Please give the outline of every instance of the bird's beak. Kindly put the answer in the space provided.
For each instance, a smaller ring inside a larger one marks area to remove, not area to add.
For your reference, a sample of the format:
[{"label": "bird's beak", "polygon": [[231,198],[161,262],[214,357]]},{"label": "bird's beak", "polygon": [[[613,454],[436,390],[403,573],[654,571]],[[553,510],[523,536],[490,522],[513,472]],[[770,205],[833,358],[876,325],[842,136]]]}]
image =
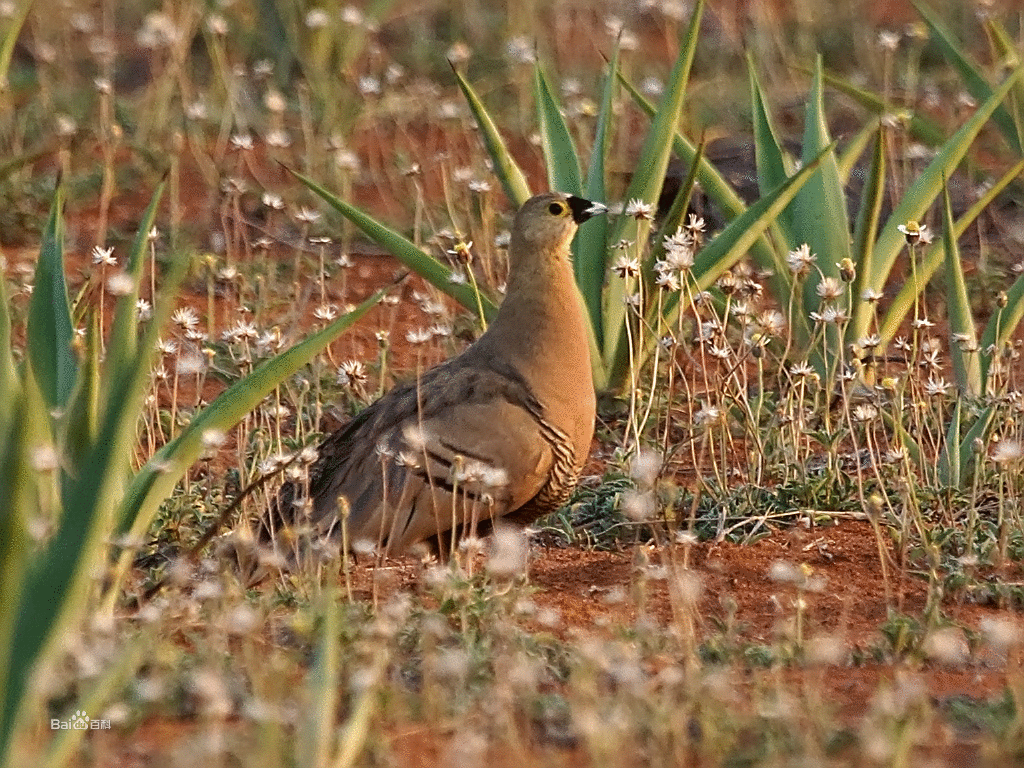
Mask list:
[{"label": "bird's beak", "polygon": [[604,204],[587,200],[576,196],[569,196],[567,201],[576,223],[580,224],[587,220],[593,216],[605,213],[609,210]]}]

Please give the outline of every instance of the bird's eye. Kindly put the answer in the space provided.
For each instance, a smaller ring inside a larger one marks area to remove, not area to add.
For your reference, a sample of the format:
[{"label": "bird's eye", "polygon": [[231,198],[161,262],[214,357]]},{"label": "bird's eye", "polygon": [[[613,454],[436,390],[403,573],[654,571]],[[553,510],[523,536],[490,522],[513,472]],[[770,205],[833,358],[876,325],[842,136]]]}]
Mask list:
[{"label": "bird's eye", "polygon": [[553,215],[562,215],[565,211],[565,207],[562,203],[558,202],[552,202],[548,207],[549,213]]}]

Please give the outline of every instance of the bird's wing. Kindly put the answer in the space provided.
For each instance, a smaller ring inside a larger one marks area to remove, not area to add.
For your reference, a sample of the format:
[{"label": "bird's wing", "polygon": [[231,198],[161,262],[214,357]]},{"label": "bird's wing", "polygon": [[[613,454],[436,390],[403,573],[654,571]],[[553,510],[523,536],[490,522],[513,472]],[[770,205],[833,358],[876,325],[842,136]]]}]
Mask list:
[{"label": "bird's wing", "polygon": [[551,441],[542,428],[542,409],[522,381],[504,371],[466,366],[443,366],[428,373],[420,382],[395,389],[359,416],[356,423],[327,439],[312,473],[310,495],[313,501],[312,519],[321,533],[338,533],[338,499],[343,496],[349,506],[348,541],[367,539],[393,553],[404,551],[409,545],[454,527],[466,526],[516,510],[534,498],[550,478],[553,459]]}]

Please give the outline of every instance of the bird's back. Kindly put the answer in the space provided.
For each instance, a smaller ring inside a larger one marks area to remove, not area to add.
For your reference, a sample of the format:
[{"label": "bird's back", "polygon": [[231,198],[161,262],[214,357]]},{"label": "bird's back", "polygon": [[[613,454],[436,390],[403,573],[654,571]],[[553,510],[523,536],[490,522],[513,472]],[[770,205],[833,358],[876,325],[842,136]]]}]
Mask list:
[{"label": "bird's back", "polygon": [[316,460],[310,469],[307,492],[302,481],[287,482],[262,527],[262,538],[270,539],[281,526],[311,525],[317,535],[340,536],[339,498],[348,506],[347,535],[349,542],[365,540],[392,554],[406,550],[411,544],[437,533],[477,524],[518,511],[517,520],[539,516],[562,501],[575,480],[574,454],[564,434],[551,426],[525,379],[513,368],[495,359],[480,359],[468,352],[428,371],[417,380],[394,388],[321,443]]}]

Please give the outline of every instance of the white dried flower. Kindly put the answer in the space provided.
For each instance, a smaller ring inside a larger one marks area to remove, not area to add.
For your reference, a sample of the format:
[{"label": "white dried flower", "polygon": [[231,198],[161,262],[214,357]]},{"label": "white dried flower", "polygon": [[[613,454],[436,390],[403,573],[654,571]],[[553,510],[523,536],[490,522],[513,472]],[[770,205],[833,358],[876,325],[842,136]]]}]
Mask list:
[{"label": "white dried flower", "polygon": [[295,212],[295,219],[301,223],[308,224],[314,223],[320,218],[320,214],[318,211],[302,206]]},{"label": "white dried flower", "polygon": [[879,414],[877,407],[869,403],[855,405],[852,416],[855,421],[865,423],[874,420]]},{"label": "white dried flower", "polygon": [[112,266],[116,266],[117,262],[113,255],[114,247],[103,248],[99,246],[95,246],[92,251],[92,262],[97,265]]},{"label": "white dried flower", "polygon": [[47,444],[37,446],[32,449],[30,456],[30,463],[33,469],[37,472],[48,472],[55,471],[59,466],[59,457],[56,451],[52,445]]},{"label": "white dried flower", "polygon": [[629,199],[624,214],[638,220],[653,220],[653,205],[638,198]]},{"label": "white dried flower", "polygon": [[412,329],[407,332],[405,338],[410,344],[417,345],[425,343],[431,340],[433,334],[430,329],[420,328]]},{"label": "white dried flower", "polygon": [[114,296],[121,296],[130,294],[134,288],[134,280],[130,275],[124,272],[119,271],[109,276],[106,283],[106,288],[109,293]]},{"label": "white dried flower", "polygon": [[717,407],[709,405],[704,405],[698,412],[694,414],[694,424],[697,426],[705,426],[720,421],[722,417],[722,411]]},{"label": "white dried flower", "polygon": [[784,583],[802,584],[807,578],[803,570],[791,561],[777,560],[772,563],[768,574],[770,579],[777,582]]},{"label": "white dried flower", "polygon": [[891,52],[897,50],[902,36],[900,32],[883,30],[878,33],[877,39],[879,47],[883,50]]},{"label": "white dried flower", "polygon": [[330,22],[330,17],[322,8],[313,8],[306,12],[304,21],[307,28],[314,30],[321,29],[327,26]]},{"label": "white dried flower", "polygon": [[808,244],[804,243],[796,249],[787,254],[786,260],[790,270],[795,275],[803,275],[808,273],[816,261],[816,255],[810,252]]},{"label": "white dried flower", "polygon": [[254,142],[252,136],[248,134],[235,134],[230,137],[230,142],[233,148],[243,151],[251,151],[254,147]]},{"label": "white dried flower", "polygon": [[623,278],[638,276],[640,267],[638,259],[628,257],[624,254],[621,254],[611,268],[611,270]]},{"label": "white dried flower", "polygon": [[929,658],[947,665],[962,665],[969,659],[969,652],[966,639],[960,629],[955,627],[943,627],[933,631],[926,636],[923,645],[923,649]]},{"label": "white dried flower", "polygon": [[333,304],[328,304],[326,305],[321,305],[315,308],[313,313],[316,318],[323,321],[329,321],[334,320],[337,316],[337,307]]},{"label": "white dried flower", "polygon": [[836,299],[843,295],[845,288],[845,284],[836,278],[830,276],[826,276],[821,279],[815,288],[817,294],[825,301],[831,301]]},{"label": "white dried flower", "polygon": [[1021,643],[1024,638],[1024,633],[1018,621],[1008,616],[987,616],[980,619],[980,628],[987,642],[997,650],[1004,653],[1012,647]]},{"label": "white dried flower", "polygon": [[362,11],[358,8],[352,5],[347,5],[341,10],[340,19],[345,23],[354,26],[362,26],[365,22],[365,18]]},{"label": "white dried flower", "polygon": [[186,306],[178,309],[173,312],[171,318],[172,322],[184,330],[190,330],[196,328],[199,323],[199,317],[196,311],[190,307]]},{"label": "white dried flower", "polygon": [[942,378],[936,378],[934,374],[924,383],[925,393],[930,396],[944,396],[950,388],[951,384]]},{"label": "white dried flower", "polygon": [[632,520],[640,522],[649,520],[653,518],[657,509],[653,493],[648,491],[640,492],[633,490],[628,490],[623,492],[621,499],[621,507],[623,514]]},{"label": "white dried flower", "polygon": [[653,488],[662,466],[662,458],[658,452],[647,449],[641,449],[633,459],[630,466],[630,476],[641,488],[648,489]]},{"label": "white dried flower", "polygon": [[805,361],[801,361],[790,367],[790,374],[797,378],[810,377],[816,376],[816,370]]},{"label": "white dried flower", "polygon": [[1004,438],[994,445],[990,458],[996,464],[1004,465],[1015,464],[1024,456],[1024,446],[1020,441],[1010,438]]},{"label": "white dried flower", "polygon": [[495,525],[491,540],[491,548],[487,564],[488,571],[497,578],[512,578],[525,574],[527,567],[529,550],[527,538],[522,529],[500,523]]},{"label": "white dried flower", "polygon": [[342,362],[337,371],[336,380],[339,385],[347,387],[357,387],[366,383],[368,376],[364,364],[356,360],[348,360]]}]

